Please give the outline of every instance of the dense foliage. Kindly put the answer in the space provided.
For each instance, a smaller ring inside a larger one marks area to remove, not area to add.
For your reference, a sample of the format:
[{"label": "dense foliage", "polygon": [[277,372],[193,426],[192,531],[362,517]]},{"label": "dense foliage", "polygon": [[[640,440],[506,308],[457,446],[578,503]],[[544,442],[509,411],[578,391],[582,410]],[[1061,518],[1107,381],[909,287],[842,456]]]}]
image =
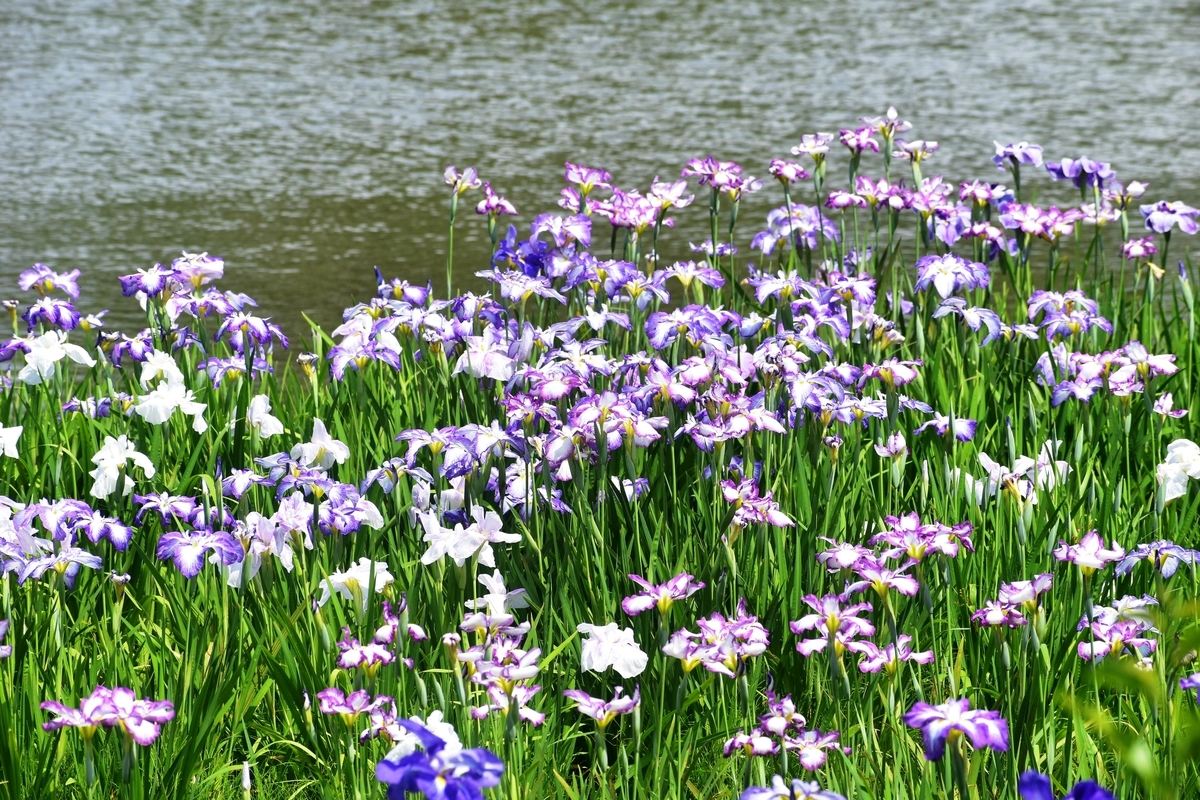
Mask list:
[{"label": "dense foliage", "polygon": [[[313,326],[306,353],[285,358],[288,338],[243,295],[215,289],[224,262],[202,253],[120,278],[125,294],[144,305],[148,327],[127,336],[76,310],[77,276],[36,264],[19,279],[29,299],[13,303],[1,408],[0,796],[476,797],[867,798],[997,797],[1190,797],[1200,791],[1197,566],[1200,448],[1190,442],[1197,403],[1194,285],[1185,260],[1167,269],[1173,235],[1196,233],[1198,211],[1180,203],[1139,204],[1148,189],[1087,158],[1045,163],[1036,144],[997,145],[996,165],[1014,186],[923,177],[938,144],[899,138],[910,126],[892,111],[853,130],[807,136],[760,181],[734,163],[700,158],[645,193],[617,189],[605,171],[568,163],[560,213],[538,215],[525,232],[500,222],[517,211],[473,171],[446,170],[451,199],[447,292],[453,284],[453,237],[461,199],[474,191],[493,244],[489,294],[436,297],[431,288],[379,277],[379,291],[328,334]],[[711,229],[692,262],[660,263],[659,241],[675,218],[707,200]],[[742,198],[774,184],[783,199],[746,248],[737,223]],[[834,149],[849,153],[849,183],[833,191],[825,184]],[[1030,203],[1036,191],[1079,198],[1061,208]]]}]

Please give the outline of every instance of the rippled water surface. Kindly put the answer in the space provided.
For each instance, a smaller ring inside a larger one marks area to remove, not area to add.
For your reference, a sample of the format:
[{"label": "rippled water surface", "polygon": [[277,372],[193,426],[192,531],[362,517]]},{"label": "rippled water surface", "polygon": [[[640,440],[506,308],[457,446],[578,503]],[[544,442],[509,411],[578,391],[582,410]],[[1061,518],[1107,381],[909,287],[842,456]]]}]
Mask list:
[{"label": "rippled water surface", "polygon": [[[989,161],[993,139],[1040,141],[1050,158],[1083,154],[1111,162],[1122,178],[1151,181],[1150,199],[1200,200],[1200,5],[1189,0],[979,3],[943,0],[844,0],[827,4],[774,0],[592,2],[543,0],[509,3],[212,0],[201,2],[136,0],[0,2],[0,284],[15,294],[15,274],[35,261],[85,270],[84,307],[112,307],[118,324],[136,322],[113,277],[170,258],[183,248],[223,255],[227,262],[227,287],[250,293],[293,334],[302,331],[302,312],[326,324],[372,291],[371,267],[442,285],[447,200],[439,172],[446,164],[475,165],[519,206],[524,222],[553,207],[566,158],[606,166],[623,187],[645,186],[654,175],[675,175],[686,158],[710,153],[742,162],[760,175],[771,156],[784,155],[801,133],[844,127],[893,103],[918,126],[910,135],[943,143],[926,170],[956,179],[997,176]],[[483,225],[469,213],[456,242],[458,275],[482,268],[487,252]],[[705,211],[693,207],[672,240],[680,253],[699,232]],[[762,192],[742,210],[746,238],[778,193]]]}]

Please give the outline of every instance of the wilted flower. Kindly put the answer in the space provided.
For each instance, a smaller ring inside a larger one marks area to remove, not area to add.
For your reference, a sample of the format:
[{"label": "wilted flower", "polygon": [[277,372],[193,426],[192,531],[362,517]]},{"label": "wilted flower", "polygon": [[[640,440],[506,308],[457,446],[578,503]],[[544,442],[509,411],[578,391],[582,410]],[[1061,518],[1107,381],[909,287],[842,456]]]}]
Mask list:
[{"label": "wilted flower", "polygon": [[694,577],[686,573],[682,573],[659,585],[653,584],[636,575],[628,575],[629,579],[643,588],[643,592],[623,599],[621,604],[624,611],[632,617],[652,608],[657,608],[661,615],[665,615],[675,601],[685,599],[706,586],[704,583],[695,581]]},{"label": "wilted flower", "polygon": [[1166,579],[1173,576],[1181,563],[1195,565],[1200,557],[1200,552],[1180,546],[1170,541],[1160,540],[1155,542],[1141,544],[1126,553],[1124,558],[1118,563],[1115,571],[1118,576],[1128,575],[1139,561],[1146,560]]},{"label": "wilted flower", "polygon": [[741,794],[738,800],[845,800],[844,796],[835,792],[821,789],[817,782],[808,782],[795,778],[788,782],[782,777],[777,775],[773,778],[771,787],[761,787],[755,786],[745,789]]},{"label": "wilted flower", "polygon": [[376,779],[388,785],[387,795],[390,800],[403,800],[410,793],[418,793],[432,800],[479,800],[483,797],[482,790],[499,784],[504,768],[503,763],[491,752],[481,748],[451,750],[442,739],[432,733],[424,726],[406,719],[396,719],[395,724],[411,732],[418,740],[423,750],[400,754],[398,747],[376,764]]},{"label": "wilted flower", "polygon": [[1017,606],[1006,602],[988,601],[983,608],[972,613],[971,619],[978,624],[985,627],[995,627],[1004,626],[1012,628],[1028,625],[1028,620],[1017,610]]},{"label": "wilted flower", "polygon": [[378,562],[364,557],[345,571],[333,573],[321,581],[321,594],[317,600],[317,606],[324,606],[335,592],[345,598],[356,602],[362,614],[366,612],[370,598],[371,586],[376,593],[383,593],[394,580],[385,562]]},{"label": "wilted flower", "polygon": [[55,373],[55,365],[63,359],[68,358],[76,363],[90,367],[95,365],[95,360],[82,348],[67,341],[67,335],[64,331],[52,330],[25,342],[25,366],[17,373],[17,379],[27,384],[36,385],[52,378]]},{"label": "wilted flower", "polygon": [[1200,210],[1188,206],[1181,202],[1171,202],[1161,201],[1155,204],[1141,206],[1145,226],[1150,230],[1158,233],[1169,234],[1173,227],[1178,224],[1182,232],[1189,235],[1195,234],[1200,227],[1197,218],[1200,214]]},{"label": "wilted flower", "polygon": [[163,534],[158,543],[156,550],[157,557],[161,559],[172,558],[176,567],[185,578],[195,578],[203,565],[205,554],[212,550],[226,566],[239,562],[245,557],[245,552],[239,542],[228,532],[203,528],[198,528],[191,531],[169,531]]},{"label": "wilted flower", "polygon": [[[1180,679],[1180,688],[1183,690],[1200,689],[1200,673],[1196,673]],[[1197,694],[1197,703],[1200,704],[1200,693]]]}]

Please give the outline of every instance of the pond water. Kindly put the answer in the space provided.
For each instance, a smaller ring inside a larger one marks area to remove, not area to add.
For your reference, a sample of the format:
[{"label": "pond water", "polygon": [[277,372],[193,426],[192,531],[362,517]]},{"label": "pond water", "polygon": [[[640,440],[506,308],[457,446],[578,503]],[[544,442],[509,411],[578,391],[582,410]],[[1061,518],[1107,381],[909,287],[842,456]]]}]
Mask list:
[{"label": "pond water", "polygon": [[[924,171],[957,179],[1002,177],[989,163],[993,139],[1039,141],[1050,159],[1083,154],[1112,163],[1121,178],[1150,181],[1148,200],[1177,199],[1200,206],[1200,4],[1186,0],[1037,0],[988,4],[943,0],[800,2],[793,0],[698,0],[687,13],[673,0],[527,0],[517,3],[207,0],[10,0],[0,5],[0,273],[0,296],[16,296],[15,275],[36,261],[85,271],[83,308],[114,308],[111,319],[123,326],[141,325],[135,305],[121,299],[114,276],[172,258],[181,248],[224,256],[228,287],[249,293],[292,334],[304,331],[301,313],[334,325],[343,308],[373,292],[372,266],[443,288],[447,194],[440,173],[445,164],[474,165],[518,206],[523,223],[554,208],[564,159],[607,167],[621,187],[646,186],[654,175],[675,176],[686,159],[711,153],[761,175],[770,157],[786,155],[801,133],[845,127],[894,103],[917,127],[908,135],[943,143]],[[456,274],[484,268],[488,247],[483,222],[467,212],[456,240]],[[688,238],[701,239],[706,212],[699,205],[687,211],[665,254],[683,256]],[[746,240],[779,197],[776,189],[749,199],[738,223]],[[841,154],[830,177],[844,181]]]}]

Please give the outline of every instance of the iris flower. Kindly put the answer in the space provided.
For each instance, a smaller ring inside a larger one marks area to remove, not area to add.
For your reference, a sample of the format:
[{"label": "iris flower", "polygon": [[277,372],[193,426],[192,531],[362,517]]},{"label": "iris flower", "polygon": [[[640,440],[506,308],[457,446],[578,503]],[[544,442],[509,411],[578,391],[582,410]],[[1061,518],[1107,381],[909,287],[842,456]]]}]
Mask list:
[{"label": "iris flower", "polygon": [[741,793],[739,800],[845,800],[844,796],[835,792],[821,789],[817,782],[807,782],[795,777],[788,784],[783,777],[776,775],[773,779],[770,787],[763,787],[753,786],[746,789]]},{"label": "iris flower", "polygon": [[1051,779],[1047,776],[1030,769],[1021,775],[1018,782],[1018,792],[1023,800],[1115,800],[1114,795],[1094,781],[1089,779],[1078,782],[1068,793],[1058,798],[1054,795]]},{"label": "iris flower", "polygon": [[504,765],[493,753],[481,748],[466,749],[451,751],[443,740],[421,725],[406,719],[397,719],[395,724],[415,735],[423,749],[398,757],[390,754],[377,763],[376,779],[388,785],[387,794],[389,800],[403,800],[408,793],[418,793],[431,800],[482,800],[482,790],[499,785]]},{"label": "iris flower", "polygon": [[657,608],[660,613],[665,615],[675,601],[684,599],[705,587],[705,583],[696,581],[693,576],[687,573],[682,573],[661,584],[653,584],[637,575],[629,574],[628,578],[643,588],[643,592],[623,599],[621,603],[623,610],[630,616],[636,616],[652,608]]},{"label": "iris flower", "polygon": [[928,761],[939,761],[944,755],[947,741],[954,745],[965,735],[976,749],[988,747],[1002,752],[1008,749],[1008,724],[997,712],[986,710],[972,710],[968,698],[950,700],[936,706],[921,702],[916,703],[903,719],[909,727],[921,729],[925,744],[925,755]]},{"label": "iris flower", "polygon": [[596,721],[598,727],[603,731],[617,716],[632,713],[640,704],[640,694],[637,686],[632,695],[622,696],[623,688],[617,685],[612,701],[605,701],[600,698],[595,698],[580,690],[567,690],[563,692],[564,696],[576,702],[578,711]]},{"label": "iris flower", "polygon": [[601,626],[581,622],[577,627],[578,632],[587,635],[582,644],[581,671],[603,672],[611,667],[624,678],[629,679],[641,674],[648,664],[648,658],[635,640],[633,628],[621,629],[616,622]]}]

